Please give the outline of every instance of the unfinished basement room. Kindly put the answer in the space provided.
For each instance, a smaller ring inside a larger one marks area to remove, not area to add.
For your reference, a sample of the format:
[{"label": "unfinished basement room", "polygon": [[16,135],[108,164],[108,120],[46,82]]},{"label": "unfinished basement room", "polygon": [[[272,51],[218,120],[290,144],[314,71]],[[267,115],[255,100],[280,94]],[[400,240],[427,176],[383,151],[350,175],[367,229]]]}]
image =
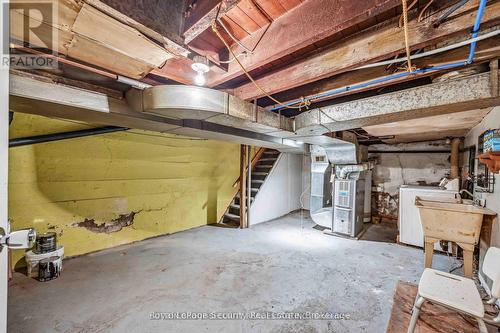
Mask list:
[{"label": "unfinished basement room", "polygon": [[0,115],[0,333],[208,332],[311,333],[329,332],[446,333],[500,333],[500,0],[0,0]]}]

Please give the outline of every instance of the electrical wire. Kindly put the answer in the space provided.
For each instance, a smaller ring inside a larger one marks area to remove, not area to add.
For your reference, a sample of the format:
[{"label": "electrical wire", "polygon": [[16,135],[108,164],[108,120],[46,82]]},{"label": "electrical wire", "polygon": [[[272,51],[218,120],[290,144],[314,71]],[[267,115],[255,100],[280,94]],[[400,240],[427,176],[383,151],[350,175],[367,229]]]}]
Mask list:
[{"label": "electrical wire", "polygon": [[217,36],[222,42],[234,58],[245,74],[248,78],[262,93],[276,103],[284,108],[293,109],[300,109],[309,106],[311,102],[304,100],[297,106],[288,106],[284,104],[272,96],[268,93],[256,82],[236,56],[226,41],[222,36],[219,31],[217,27],[217,20],[212,21],[212,29]]},{"label": "electrical wire", "polygon": [[[477,36],[468,40],[422,53],[412,55],[410,59],[416,59],[440,53],[471,44],[471,48],[473,43],[499,35],[500,35],[500,29],[497,29],[481,35],[482,36]],[[381,78],[363,83],[327,91],[306,97],[305,99],[311,101],[339,93],[343,92],[350,91],[364,87],[374,83],[378,83],[388,81],[392,79],[399,78],[407,74],[407,72],[403,73],[394,74],[394,76],[386,77]],[[387,65],[395,63],[405,62],[406,58],[398,58],[365,65],[352,70],[356,70],[369,68]],[[285,105],[291,105],[299,103],[304,99],[304,97],[286,103]],[[440,66],[435,67],[425,68],[419,71],[423,73],[440,68]],[[442,65],[443,69],[453,68],[452,63],[447,65]],[[277,106],[271,109],[273,112],[281,108],[281,107]],[[472,61],[469,55],[468,64]]]},{"label": "electrical wire", "polygon": [[222,20],[219,18],[217,18],[217,21],[222,27],[232,40],[248,52],[252,54],[255,52],[244,45],[236,38],[235,37],[224,24]]},{"label": "electrical wire", "polygon": [[429,0],[428,2],[422,10],[419,15],[417,21],[420,22],[423,20],[423,16],[424,14],[430,6],[435,1],[433,0]]},{"label": "electrical wire", "polygon": [[457,3],[449,8],[446,12],[433,23],[434,28],[436,28],[452,14],[457,10],[468,2],[468,0],[462,0]]}]

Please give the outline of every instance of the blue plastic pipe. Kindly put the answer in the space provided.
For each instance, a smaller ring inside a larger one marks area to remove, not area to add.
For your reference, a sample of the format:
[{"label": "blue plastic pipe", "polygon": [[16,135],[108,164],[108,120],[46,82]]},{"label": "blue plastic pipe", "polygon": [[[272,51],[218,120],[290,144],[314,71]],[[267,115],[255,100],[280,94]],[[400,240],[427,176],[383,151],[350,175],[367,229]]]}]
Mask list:
[{"label": "blue plastic pipe", "polygon": [[[307,97],[305,100],[313,100],[334,95],[352,90],[364,88],[373,85],[417,74],[421,74],[441,70],[461,67],[469,65],[473,62],[475,55],[476,43],[474,40],[470,45],[469,55],[467,60],[448,64],[433,66],[416,70],[409,72],[404,72],[398,73],[385,77],[350,86],[345,87],[332,90]],[[483,14],[486,6],[487,0],[480,0],[480,2],[473,28],[472,34],[472,38],[477,38]],[[271,111],[277,111],[287,106],[291,106],[302,102],[304,100],[297,100],[291,101],[282,105],[275,106]]]},{"label": "blue plastic pipe", "polygon": [[[472,38],[476,38],[478,35],[482,18],[483,16],[487,1],[488,0],[481,0],[479,6],[472,33]],[[476,42],[475,41],[470,44],[470,46],[469,57],[467,61],[467,65],[472,63],[474,59],[476,46]]]}]

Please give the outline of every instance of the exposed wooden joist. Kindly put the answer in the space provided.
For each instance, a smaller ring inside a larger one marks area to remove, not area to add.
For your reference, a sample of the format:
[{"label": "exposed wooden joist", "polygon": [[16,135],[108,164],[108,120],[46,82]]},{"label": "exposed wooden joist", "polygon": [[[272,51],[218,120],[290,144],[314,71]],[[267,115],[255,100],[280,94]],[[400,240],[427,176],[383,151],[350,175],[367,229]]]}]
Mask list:
[{"label": "exposed wooden joist", "polygon": [[485,109],[480,109],[422,118],[363,127],[363,128],[369,135],[378,137],[391,136],[395,137],[391,139],[384,139],[384,143],[395,143],[438,140],[450,137],[461,137],[466,135],[469,130],[480,122],[491,110],[490,107]]},{"label": "exposed wooden joist", "polygon": [[197,1],[195,6],[190,10],[185,20],[184,42],[187,44],[197,37],[204,31],[208,29],[218,14],[220,17],[237,5],[240,0],[207,0],[203,1]]},{"label": "exposed wooden joist", "polygon": [[[173,55],[135,29],[101,12],[87,4],[76,5],[69,1],[60,3],[58,7],[58,20],[56,25],[49,20],[43,21],[32,11],[28,14],[32,16],[26,17],[24,12],[19,10],[11,10],[10,38],[20,41],[25,39],[23,22],[37,27],[37,34],[41,42],[35,41],[35,45],[41,47],[49,47],[60,54],[106,69],[110,71],[136,79],[142,78],[152,69],[161,65]],[[55,31],[57,35],[55,44],[52,39]]]},{"label": "exposed wooden joist", "polygon": [[168,60],[161,68],[157,68],[153,69],[150,73],[151,74],[157,75],[165,78],[170,79],[183,84],[190,85],[194,85],[194,78],[196,74],[192,69],[191,66],[192,61],[187,58],[180,57],[176,57]]},{"label": "exposed wooden joist", "polygon": [[[341,0],[323,0],[313,1],[309,0],[296,7],[286,14],[276,19],[265,33],[260,41],[258,41],[266,27],[262,28],[241,41],[243,45],[252,46],[259,42],[256,52],[240,59],[244,66],[250,71],[297,51],[329,38],[340,33],[344,30],[401,5],[401,0],[369,0],[363,1]],[[208,85],[212,87],[243,74],[241,68],[234,62],[229,65],[227,73],[211,73],[208,77]],[[237,55],[245,50],[239,46],[235,45],[234,50]]]},{"label": "exposed wooden joist", "polygon": [[[269,93],[275,93],[332,76],[367,63],[387,58],[398,54],[404,50],[404,38],[402,29],[395,26],[388,26],[360,35],[353,39],[349,39],[338,45],[321,53],[259,78],[257,82]],[[432,45],[458,33],[470,30],[476,16],[476,9],[478,5],[478,0],[474,0],[462,7],[453,18],[436,28],[432,26],[433,19],[443,14],[439,11],[421,22],[411,21],[409,25],[409,39],[412,50]],[[234,94],[240,98],[250,100],[263,95],[252,83],[246,83],[234,89]],[[486,7],[482,22],[484,26],[497,23],[500,19],[500,2],[495,2]]]},{"label": "exposed wooden joist", "polygon": [[500,98],[492,95],[491,88],[492,83],[490,73],[489,72],[456,79],[450,79],[446,81],[377,96],[315,109],[298,115],[295,119],[296,133],[307,135],[322,134],[328,131],[337,131],[385,123],[425,117],[456,112],[485,108],[500,105]]},{"label": "exposed wooden joist", "polygon": [[[309,96],[331,90],[348,87],[357,84],[383,78],[393,73],[384,66],[380,66],[342,73],[326,79],[318,81],[277,94],[274,97],[283,102],[297,99],[303,96]],[[413,64],[419,68],[423,68],[453,62],[464,61],[468,58],[469,50],[467,46],[462,48],[414,60]],[[476,49],[475,64],[481,63],[497,57],[500,52],[500,35],[486,40],[478,42]],[[333,99],[370,90],[376,90],[386,86],[397,84],[436,74],[436,72],[428,72],[426,73],[403,77],[389,81],[383,82],[359,89],[351,90],[351,89],[327,98],[321,100]],[[226,92],[233,94],[231,89]],[[320,100],[316,100],[312,102],[317,102]],[[397,64],[394,66],[402,66]]]},{"label": "exposed wooden joist", "polygon": [[[154,20],[143,11],[135,10],[130,6],[137,6],[133,2],[110,0],[83,0],[88,4],[94,7],[104,13],[123,23],[136,29],[145,35],[164,46],[165,49],[174,55],[187,57],[191,52],[183,45],[183,41],[179,31],[182,22],[178,21],[179,27],[175,30],[175,26],[171,25],[177,21],[168,20],[165,16],[156,16]],[[176,6],[168,1],[166,2],[155,2],[159,5],[165,6],[169,5]],[[170,23],[169,27],[161,24],[162,20]]]}]

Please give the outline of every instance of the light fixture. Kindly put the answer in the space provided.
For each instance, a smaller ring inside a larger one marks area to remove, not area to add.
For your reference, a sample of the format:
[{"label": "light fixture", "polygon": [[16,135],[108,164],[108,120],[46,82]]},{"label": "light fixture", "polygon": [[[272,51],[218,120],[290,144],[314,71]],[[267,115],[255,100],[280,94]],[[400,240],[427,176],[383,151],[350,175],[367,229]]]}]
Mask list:
[{"label": "light fixture", "polygon": [[205,76],[205,73],[209,72],[210,68],[209,67],[209,62],[207,58],[202,56],[196,55],[193,59],[193,63],[191,67],[197,74],[194,79],[194,83],[199,86],[204,86],[206,82]]}]

